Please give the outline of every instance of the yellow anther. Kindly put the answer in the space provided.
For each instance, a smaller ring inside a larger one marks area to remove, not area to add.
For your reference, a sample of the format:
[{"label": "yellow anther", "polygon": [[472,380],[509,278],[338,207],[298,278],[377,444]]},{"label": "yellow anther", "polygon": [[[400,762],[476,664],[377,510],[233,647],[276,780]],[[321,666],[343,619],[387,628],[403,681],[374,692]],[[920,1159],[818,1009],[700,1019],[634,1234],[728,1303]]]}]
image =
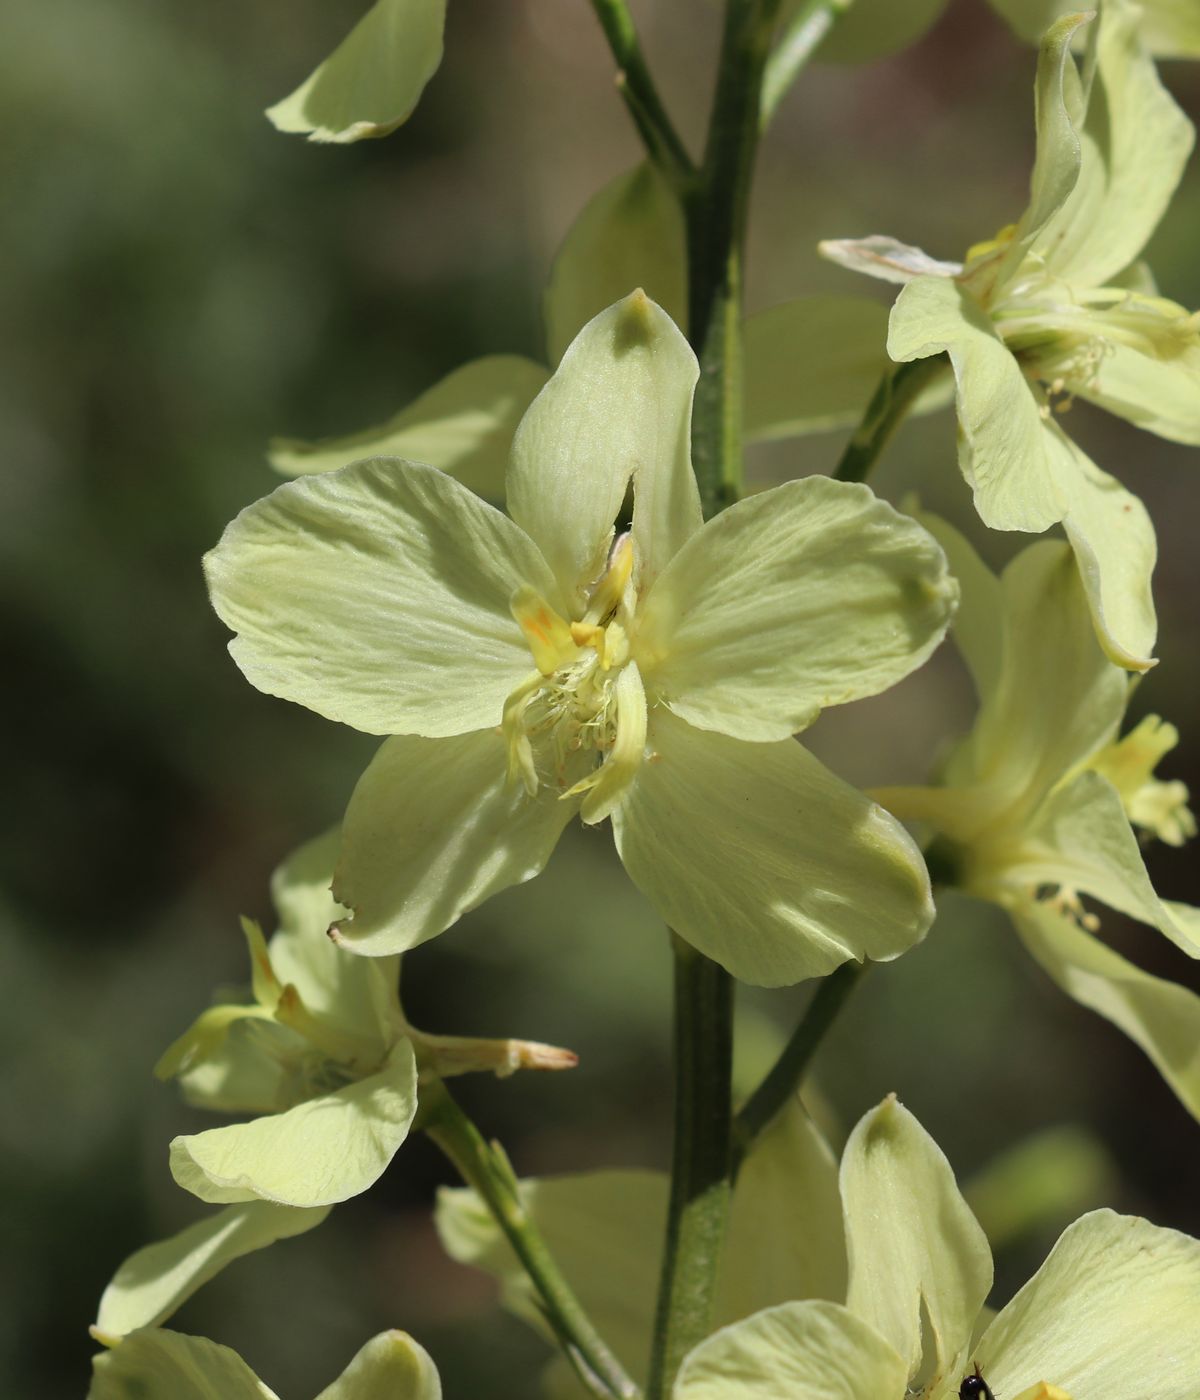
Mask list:
[{"label": "yellow anther", "polygon": [[621,601],[632,575],[634,556],[632,537],[627,532],[618,537],[610,551],[608,568],[594,590],[584,620],[591,623],[600,623],[616,610]]},{"label": "yellow anther", "polygon": [[575,655],[576,648],[571,627],[544,599],[528,586],[524,586],[515,592],[510,602],[511,613],[523,632],[539,671],[544,676],[551,675]]},{"label": "yellow anther", "polygon": [[570,625],[570,634],[576,645],[582,648],[591,645],[596,649],[598,653],[603,654],[604,637],[605,629],[592,623],[582,622],[575,622]]}]

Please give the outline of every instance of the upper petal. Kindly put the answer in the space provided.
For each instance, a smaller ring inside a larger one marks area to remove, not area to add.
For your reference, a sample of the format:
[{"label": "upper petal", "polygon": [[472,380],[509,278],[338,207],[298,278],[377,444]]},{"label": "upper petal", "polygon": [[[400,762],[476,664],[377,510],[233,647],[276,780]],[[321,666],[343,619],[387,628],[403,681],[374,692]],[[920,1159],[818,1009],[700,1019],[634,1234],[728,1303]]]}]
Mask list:
[{"label": "upper petal", "polygon": [[947,351],[956,377],[960,467],[973,490],[979,517],[991,528],[1041,532],[1062,518],[1063,512],[1045,442],[1045,425],[1038,402],[1018,362],[971,293],[955,281],[922,276],[903,288],[891,312],[887,353],[895,360],[908,361]]},{"label": "upper petal", "polygon": [[645,600],[633,643],[650,693],[692,724],[752,740],[781,740],[810,724],[821,708],[880,692],[918,667],[943,638],[958,594],[940,547],[924,529],[877,498],[866,486],[811,476],[746,499],[708,522],[675,557]]},{"label": "upper petal", "polygon": [[408,1333],[394,1329],[379,1334],[362,1347],[339,1377],[316,1396],[314,1400],[442,1400],[442,1390],[437,1369],[428,1353]]},{"label": "upper petal", "polygon": [[87,1400],[128,1400],[131,1395],[143,1400],[279,1400],[234,1351],[203,1338],[190,1336],[163,1329],[148,1328],[131,1334],[116,1347],[93,1358],[93,1374]]},{"label": "upper petal", "polygon": [[1066,1389],[1074,1400],[1106,1400],[1124,1396],[1158,1400],[1194,1400],[1200,1367],[1200,1242],[1178,1232],[1156,1226],[1143,1219],[1100,1210],[1084,1216],[1065,1231],[1040,1269],[998,1315],[977,1345],[978,1360],[996,1395],[1011,1396],[1043,1380]]},{"label": "upper petal", "polygon": [[340,45],[294,92],[266,112],[279,131],[307,134],[312,141],[342,143],[387,135],[407,119],[441,60],[446,0],[378,0]]},{"label": "upper petal", "polygon": [[554,375],[527,412],[516,433],[507,482],[508,512],[541,547],[571,608],[563,610],[577,617],[587,587],[602,574],[614,525],[631,481],[634,488],[634,533],[642,589],[701,522],[700,504],[690,459],[690,426],[693,390],[699,373],[695,357],[669,315],[637,290],[590,321],[571,343]]},{"label": "upper petal", "polygon": [[456,734],[499,722],[506,697],[529,667],[529,650],[509,610],[510,597],[523,584],[553,598],[553,581],[535,545],[521,529],[445,474],[427,465],[378,458],[285,484],[241,512],[204,560],[213,606],[236,634],[229,650],[249,680],[261,690],[303,704],[323,715],[372,733]]},{"label": "upper petal", "polygon": [[673,1400],[806,1400],[902,1400],[908,1378],[903,1361],[876,1331],[845,1308],[827,1301],[791,1302],[757,1313],[744,1321],[721,1330],[692,1350],[686,1357],[673,1390]]},{"label": "upper petal", "polygon": [[885,1338],[906,1363],[906,1379],[914,1376],[923,1357],[922,1317],[927,1319],[934,1354],[924,1353],[926,1363],[935,1362],[935,1374],[945,1375],[952,1361],[969,1342],[974,1324],[992,1284],[992,1257],[982,1230],[962,1197],[947,1158],[911,1114],[891,1096],[861,1120],[848,1141],[842,1160],[841,1184],[850,1272],[847,1306]]},{"label": "upper petal", "polygon": [[921,940],[933,913],[924,861],[900,824],[856,790],[843,783],[792,739],[770,744],[746,742],[694,728],[661,707],[651,713],[647,759],[612,821],[618,849],[630,877],[677,932],[740,979],[760,985],[782,985],[825,974],[850,958],[889,960]]}]

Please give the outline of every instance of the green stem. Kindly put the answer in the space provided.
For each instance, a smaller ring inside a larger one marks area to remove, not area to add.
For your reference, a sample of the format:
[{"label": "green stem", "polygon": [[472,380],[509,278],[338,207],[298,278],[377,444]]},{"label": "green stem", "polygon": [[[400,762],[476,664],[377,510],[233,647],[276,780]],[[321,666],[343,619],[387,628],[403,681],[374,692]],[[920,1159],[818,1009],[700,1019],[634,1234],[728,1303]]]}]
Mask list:
[{"label": "green stem", "polygon": [[555,1262],[521,1198],[518,1180],[501,1146],[486,1141],[440,1080],[421,1085],[421,1126],[488,1207],[537,1290],[547,1320],[583,1383],[596,1395],[631,1400],[640,1392],[597,1332]]},{"label": "green stem", "polygon": [[852,4],[854,0],[804,0],[787,20],[768,60],[763,85],[760,122],[765,129],[773,118],[780,102],[836,21]]},{"label": "green stem", "polygon": [[650,157],[677,188],[693,176],[694,165],[663,104],[644,58],[633,19],[624,0],[592,0],[593,7],[618,67],[618,87]]},{"label": "green stem", "polygon": [[733,1128],[735,1168],[739,1166],[754,1141],[798,1089],[819,1045],[870,965],[849,961],[820,981],[815,993],[798,1025],[772,1068],[735,1117]]},{"label": "green stem", "polygon": [[672,934],[675,969],[675,1129],[668,1225],[647,1396],[652,1400],[668,1395],[685,1354],[710,1331],[717,1266],[724,1237],[731,1186],[730,1154],[733,981],[724,970]]},{"label": "green stem", "polygon": [[894,365],[881,379],[833,474],[836,480],[863,482],[919,396],[950,367],[944,354]]}]

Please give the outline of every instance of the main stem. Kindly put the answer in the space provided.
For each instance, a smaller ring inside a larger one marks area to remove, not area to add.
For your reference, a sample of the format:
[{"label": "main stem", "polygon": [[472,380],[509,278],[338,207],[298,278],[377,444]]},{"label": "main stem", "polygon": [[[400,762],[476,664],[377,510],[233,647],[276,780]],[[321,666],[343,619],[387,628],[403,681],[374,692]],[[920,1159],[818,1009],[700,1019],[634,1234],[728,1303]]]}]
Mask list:
[{"label": "main stem", "polygon": [[524,1206],[515,1174],[500,1145],[487,1142],[450,1094],[443,1083],[435,1080],[421,1087],[422,1128],[454,1165],[463,1179],[484,1200],[535,1287],[544,1313],[581,1380],[593,1393],[619,1400],[633,1400],[639,1390],[599,1335],[567,1282],[560,1272],[537,1227]]},{"label": "main stem", "polygon": [[[692,419],[693,462],[706,519],[738,499],[742,485],[742,304],[744,247],[749,198],[758,139],[762,78],[777,10],[777,0],[728,0],[715,96],[702,166],[683,191],[689,262],[689,337],[701,364]],[[668,1220],[647,1397],[656,1400],[669,1395],[683,1358],[711,1330],[718,1270],[731,1193],[732,980],[722,968],[673,935],[675,982],[675,1135]]]}]

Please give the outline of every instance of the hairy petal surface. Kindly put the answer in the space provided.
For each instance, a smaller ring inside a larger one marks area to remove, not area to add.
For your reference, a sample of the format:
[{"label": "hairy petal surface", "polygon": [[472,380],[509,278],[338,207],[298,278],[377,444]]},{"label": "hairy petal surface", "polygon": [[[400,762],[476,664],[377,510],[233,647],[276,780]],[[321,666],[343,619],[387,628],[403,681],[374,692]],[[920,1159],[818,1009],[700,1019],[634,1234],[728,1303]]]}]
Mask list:
[{"label": "hairy petal surface", "polygon": [[503,500],[506,469],[514,433],[525,411],[549,377],[546,368],[523,356],[494,354],[468,363],[449,373],[385,423],[351,434],[310,442],[281,438],[272,440],[267,455],[273,469],[287,476],[322,473],[365,458],[388,456],[426,463],[447,472],[477,494],[495,503]]},{"label": "hairy petal surface", "polygon": [[690,462],[690,419],[698,366],[690,347],[668,315],[639,290],[593,318],[571,343],[554,375],[533,403],[516,433],[507,482],[509,513],[541,547],[573,612],[578,617],[587,587],[603,574],[613,528],[631,481],[634,488],[633,534],[642,589],[701,522],[700,502]]},{"label": "hairy petal surface", "polygon": [[400,952],[438,934],[493,893],[536,876],[548,860],[566,824],[578,809],[577,800],[560,800],[556,790],[543,786],[534,798],[508,779],[506,742],[496,730],[487,729],[449,739],[432,740],[400,735],[384,742],[354,790],[344,819],[341,854],[333,883],[337,897],[354,915],[336,926],[337,939],[347,949],[374,957]]},{"label": "hairy petal surface", "polygon": [[523,585],[554,599],[553,581],[535,545],[521,529],[445,474],[429,466],[383,458],[287,483],[239,514],[204,561],[212,602],[221,619],[237,634],[229,650],[252,685],[370,733],[459,734],[499,722],[507,696],[529,669],[529,650],[510,611],[510,597]]},{"label": "hairy petal surface", "polygon": [[992,1261],[986,1238],[959,1191],[949,1162],[915,1118],[892,1097],[859,1121],[843,1153],[841,1180],[850,1276],[846,1305],[879,1333],[905,1362],[907,1377],[915,1374],[922,1359],[922,1311],[927,1316],[937,1373],[945,1374],[955,1357],[969,1343],[975,1321],[992,1285]]},{"label": "hairy petal surface", "polygon": [[446,0],[378,0],[339,46],[293,93],[266,111],[269,119],[281,132],[306,134],[311,141],[345,143],[389,134],[410,117],[426,84],[441,63]]},{"label": "hairy petal surface", "polygon": [[148,1329],[133,1333],[113,1349],[95,1356],[88,1400],[216,1400],[278,1400],[233,1350],[207,1340],[161,1329]]},{"label": "hairy petal surface", "polygon": [[921,665],[944,635],[959,593],[939,546],[924,529],[874,496],[868,487],[811,476],[746,499],[709,521],[674,558],[644,602],[634,642],[649,692],[694,725],[755,741],[781,740],[809,725],[822,708],[881,692]]},{"label": "hairy petal surface", "polygon": [[843,783],[792,739],[772,744],[750,743],[695,729],[661,707],[651,713],[647,758],[613,820],[618,850],[630,876],[672,928],[743,981],[759,985],[783,985],[822,975],[851,958],[892,959],[920,940],[934,913],[923,859],[899,823],[856,790]]},{"label": "hairy petal surface", "polygon": [[363,1192],[379,1178],[406,1137],[417,1107],[416,1065],[409,1041],[402,1040],[393,1048],[383,1069],[339,1090],[304,1102],[285,1112],[173,1139],[170,1151],[171,1170],[179,1185],[211,1203],[231,1203],[258,1199],[305,1208],[333,1204]]},{"label": "hairy petal surface", "polygon": [[1043,1380],[1062,1388],[1075,1400],[1106,1400],[1119,1396],[1151,1400],[1193,1400],[1200,1367],[1200,1242],[1175,1231],[1156,1226],[1143,1219],[1098,1209],[1069,1226],[1037,1273],[996,1317],[978,1344],[978,1359],[996,1395],[1014,1396]]}]

